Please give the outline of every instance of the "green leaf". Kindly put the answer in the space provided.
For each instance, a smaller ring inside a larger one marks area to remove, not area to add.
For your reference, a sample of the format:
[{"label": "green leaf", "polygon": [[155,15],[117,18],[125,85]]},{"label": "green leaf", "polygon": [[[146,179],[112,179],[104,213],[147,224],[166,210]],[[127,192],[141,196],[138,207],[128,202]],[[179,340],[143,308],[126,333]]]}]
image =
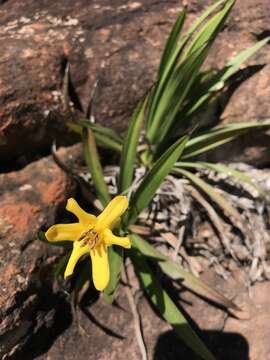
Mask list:
[{"label": "green leaf", "polygon": [[[97,192],[98,197],[104,207],[106,206],[111,199],[108,190],[107,185],[105,182],[101,164],[99,158],[95,142],[95,139],[92,128],[86,129],[85,127],[82,134],[84,151],[85,155],[86,162],[92,177],[93,182]],[[122,258],[117,250],[112,247],[109,250],[110,277],[110,281],[108,287],[105,292],[105,297],[106,301],[110,302],[113,300],[113,296],[118,284],[122,265]]]},{"label": "green leaf", "polygon": [[155,110],[152,116],[151,124],[147,130],[147,137],[152,144],[158,143],[163,140],[175,117],[199,70],[208,52],[208,48],[206,44],[193,53],[183,62],[178,66],[176,68],[168,82],[159,97],[158,101],[155,105]]},{"label": "green leaf", "polygon": [[[256,43],[256,44],[241,52],[233,59],[222,69],[213,75],[211,79],[207,79],[207,81],[200,84],[199,89],[195,89],[197,93],[191,97],[191,100],[183,110],[185,118],[192,116],[199,109],[208,101],[210,97],[222,87],[223,83],[228,80],[231,76],[237,72],[243,63],[247,60],[256,52],[264,46],[269,41],[270,37],[264,39]],[[180,118],[183,114],[179,114]]]},{"label": "green leaf", "polygon": [[139,215],[148,205],[151,201],[156,192],[167,175],[168,175],[176,161],[178,160],[181,155],[188,140],[188,136],[184,136],[172,145],[169,148],[156,162],[144,178],[133,196],[130,202],[130,209],[125,220],[127,225],[134,223],[137,219]]},{"label": "green leaf", "polygon": [[185,19],[186,15],[186,9],[183,9],[179,14],[177,19],[174,25],[166,42],[166,43],[160,63],[159,72],[160,76],[162,74],[169,61],[169,60],[173,59],[173,61],[175,60],[178,53],[178,51],[177,42],[184,24]]},{"label": "green leaf", "polygon": [[226,308],[230,309],[239,310],[239,308],[230,300],[225,297],[214,289],[209,286],[201,280],[183,269],[177,264],[173,261],[164,255],[158,250],[151,245],[145,240],[140,236],[136,234],[130,235],[132,241],[132,245],[138,249],[142,254],[157,262],[165,274],[171,278],[175,280],[181,280],[181,284],[188,289],[203,297],[212,301]]},{"label": "green leaf", "polygon": [[154,91],[149,112],[149,117],[147,131],[147,137],[152,144],[155,144],[168,141],[166,139],[171,127],[174,126],[174,121],[178,119],[176,116],[188,93],[212,45],[215,38],[219,32],[227,17],[234,3],[233,0],[225,1],[223,8],[209,20],[191,41],[187,49],[182,57],[177,62],[172,64],[174,68],[173,71],[166,71],[166,75],[164,75],[159,79]]},{"label": "green leaf", "polygon": [[270,120],[266,120],[259,122],[246,122],[234,123],[221,127],[217,127],[195,136],[187,142],[182,158],[183,159],[187,159],[206,152],[215,148],[216,147],[221,145],[232,140],[238,136],[243,134],[251,129],[259,129],[265,127],[270,127]]},{"label": "green leaf", "polygon": [[101,134],[97,133],[95,133],[95,137],[98,145],[106,149],[112,150],[118,153],[121,153],[122,149],[122,145],[118,142]]},{"label": "green leaf", "polygon": [[219,11],[208,21],[206,23],[199,31],[193,39],[189,45],[188,49],[186,50],[185,55],[187,57],[192,53],[203,46],[210,41],[213,42],[215,38],[221,29],[225,22],[227,17],[232,9],[232,8],[236,0],[228,0],[223,3],[223,8]]},{"label": "green leaf", "polygon": [[148,132],[154,118],[154,115],[161,96],[164,91],[166,91],[165,87],[169,80],[176,65],[177,61],[180,57],[181,54],[184,49],[185,45],[189,42],[195,31],[199,29],[199,28],[206,18],[212,15],[220,5],[224,5],[227,0],[222,0],[215,3],[215,4],[207,8],[205,12],[199,17],[196,20],[193,24],[189,29],[186,35],[178,42],[178,40],[185,16],[185,9],[181,12],[167,41],[165,48],[170,50],[165,50],[161,62],[160,67],[159,78],[151,94],[149,104],[150,102],[149,113],[146,124]]},{"label": "green leaf", "polygon": [[145,111],[145,107],[147,102],[147,97],[142,101],[140,102],[136,109],[132,117],[129,125],[127,134],[125,138],[121,155],[120,167],[119,182],[119,192],[122,192],[129,188],[132,182],[133,176],[134,167],[137,155],[137,148],[144,118]]},{"label": "green leaf", "polygon": [[92,129],[95,135],[95,138],[98,145],[104,148],[113,150],[117,152],[121,152],[122,148],[122,143],[123,141],[121,137],[116,134],[113,130],[107,128],[100,125],[88,123],[85,121],[78,123],[68,123],[67,126],[75,132],[80,135],[82,135],[82,129],[83,127]]},{"label": "green leaf", "polygon": [[240,181],[250,185],[256,189],[261,195],[265,195],[263,191],[262,190],[250,176],[243,172],[238,170],[236,170],[230,166],[229,166],[222,164],[218,164],[199,161],[195,161],[197,162],[178,162],[175,167],[186,168],[193,168],[198,169],[211,170],[220,173],[222,173],[228,176],[234,177],[240,180]]},{"label": "green leaf", "polygon": [[204,21],[214,13],[217,9],[219,7],[225,4],[228,0],[221,0],[217,1],[212,5],[206,8],[207,9],[203,12],[201,16],[197,18],[189,29],[187,35],[190,36],[201,26]]},{"label": "green leaf", "polygon": [[103,206],[105,207],[110,200],[111,199],[109,193],[107,186],[105,182],[103,173],[97,149],[94,135],[92,129],[88,129],[84,128],[82,133],[82,137],[83,145],[85,160],[91,175],[95,188],[97,192],[97,195]]},{"label": "green leaf", "polygon": [[224,210],[225,214],[230,215],[236,220],[241,223],[241,218],[239,213],[231,205],[228,201],[215,190],[215,188],[197,176],[192,173],[188,171],[178,167],[174,167],[173,169],[173,173],[182,175],[189,179],[192,182],[211,198],[212,200],[218,204],[220,208]]},{"label": "green leaf", "polygon": [[170,323],[181,340],[203,359],[206,360],[213,360],[215,359],[211,352],[207,348],[200,339],[196,333],[188,323],[183,315],[171,299],[167,293],[162,287],[158,280],[154,275],[151,269],[145,260],[144,256],[133,249],[131,252],[131,259],[134,265],[136,273],[149,298],[153,304],[166,321]]},{"label": "green leaf", "polygon": [[83,127],[92,129],[94,131],[95,135],[98,133],[105,136],[105,137],[110,138],[121,144],[123,143],[123,141],[122,137],[118,135],[116,131],[110,128],[100,125],[101,124],[92,123],[88,120],[81,119],[79,122],[79,126],[80,125]]},{"label": "green leaf", "polygon": [[120,280],[123,263],[123,252],[121,248],[112,246],[108,248],[109,255],[110,273],[110,278],[109,283],[107,287],[104,291],[104,298],[107,303],[112,303]]}]

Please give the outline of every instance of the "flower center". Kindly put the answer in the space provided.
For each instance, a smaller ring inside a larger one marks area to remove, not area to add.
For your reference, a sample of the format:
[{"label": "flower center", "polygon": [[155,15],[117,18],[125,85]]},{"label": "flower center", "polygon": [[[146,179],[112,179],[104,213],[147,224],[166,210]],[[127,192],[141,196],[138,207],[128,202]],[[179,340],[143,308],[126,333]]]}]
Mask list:
[{"label": "flower center", "polygon": [[93,249],[99,240],[99,236],[96,230],[92,229],[88,229],[83,232],[81,236],[78,240],[80,242],[82,242],[80,246],[81,247],[85,247],[83,246],[88,245],[90,249]]}]

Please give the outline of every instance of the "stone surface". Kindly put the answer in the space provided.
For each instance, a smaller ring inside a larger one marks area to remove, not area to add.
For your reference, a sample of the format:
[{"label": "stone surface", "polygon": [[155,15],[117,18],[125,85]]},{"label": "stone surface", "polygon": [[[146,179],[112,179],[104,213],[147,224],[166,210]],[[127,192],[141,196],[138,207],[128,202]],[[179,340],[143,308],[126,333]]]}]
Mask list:
[{"label": "stone surface", "polygon": [[[228,98],[224,99],[221,103],[218,112],[221,112],[221,123],[226,124],[230,122],[237,122],[255,120],[262,120],[270,118],[270,112],[267,103],[267,99],[270,94],[270,60],[269,43],[267,45],[254,54],[245,65],[249,66],[238,79],[239,85],[233,86]],[[236,2],[233,10],[224,29],[217,39],[207,62],[208,66],[215,67],[220,67],[224,65],[239,52],[251,46],[257,41],[262,39],[270,34],[267,18],[270,16],[270,5],[268,0],[241,0]],[[235,161],[246,162],[258,166],[268,166],[270,157],[270,131],[265,132],[259,131],[252,131],[233,142],[214,150],[206,155],[206,160],[215,161]],[[212,2],[208,0],[198,7],[201,9],[206,5]],[[197,10],[196,1],[192,1]]]},{"label": "stone surface", "polygon": [[[56,360],[64,358],[68,360],[80,357],[87,359],[95,359],[106,360],[109,358],[113,360],[129,358],[135,360],[141,357],[134,334],[134,330],[131,312],[126,297],[121,290],[117,300],[121,308],[111,306],[107,304],[101,299],[89,308],[85,308],[84,313],[79,310],[78,317],[79,325],[73,324],[65,332],[62,336],[58,338],[48,352],[38,357],[39,360],[47,360],[52,359]],[[143,315],[143,321],[148,348],[152,358],[155,346],[156,340],[160,333],[171,328],[155,315],[147,302],[142,300],[139,307]],[[100,324],[112,333],[109,335],[93,322],[93,317]]]},{"label": "stone surface", "polygon": [[252,287],[250,292],[251,298],[245,297],[244,303],[249,306],[251,315],[249,319],[240,322],[230,317],[226,322],[224,329],[225,332],[239,332],[245,337],[249,345],[249,360],[254,360],[261,359],[270,360],[270,345],[268,339],[270,328],[270,316],[269,311],[270,301],[269,297],[270,287],[270,282],[265,283],[259,283]]},{"label": "stone surface", "polygon": [[[0,126],[1,138],[5,140],[5,144],[0,145],[0,161],[21,155],[25,152],[47,147],[56,135],[65,143],[72,140],[64,130],[64,122],[72,116],[79,117],[78,113],[72,115],[63,108],[61,97],[61,90],[64,64],[68,58],[71,67],[72,99],[77,109],[86,108],[90,91],[97,77],[101,78],[100,98],[96,111],[97,119],[104,124],[123,130],[136,103],[149,87],[154,80],[161,52],[167,35],[182,5],[178,0],[162,1],[149,0],[139,1],[108,0],[96,1],[81,0],[76,2],[61,0],[56,3],[50,0],[40,2],[29,0],[23,3],[17,0],[11,0],[0,3],[0,40],[2,59],[0,66]],[[236,4],[227,25],[217,41],[207,65],[220,66],[238,52],[269,33],[268,20],[270,12],[268,0],[239,0]],[[252,58],[249,64],[267,64],[264,68],[241,85],[233,94],[230,103],[223,114],[223,121],[258,119],[269,117],[268,101],[270,76],[269,67],[269,45]],[[238,142],[230,153],[230,161],[248,160],[259,165],[268,163],[269,151],[265,150],[269,137],[258,136],[245,139],[246,153]],[[201,1],[193,0],[188,2],[189,13],[187,23],[191,22],[211,1]],[[77,98],[74,93],[81,98],[81,106]],[[221,150],[217,157],[224,156]],[[249,150],[251,142],[254,149]]]},{"label": "stone surface", "polygon": [[[83,311],[78,310],[78,323],[73,322],[71,326],[60,336],[56,340],[46,354],[40,354],[37,360],[63,359],[67,360],[77,358],[79,353],[81,358],[105,360],[109,358],[114,360],[129,358],[133,360],[141,358],[134,332],[134,324],[127,300],[123,291],[119,291],[117,302],[120,307],[111,307],[101,299],[90,307],[83,307]],[[267,334],[269,330],[268,312],[269,302],[266,295],[269,290],[269,283],[254,285],[250,290],[256,300],[257,307],[254,312],[259,311],[257,320],[237,320],[230,317],[223,311],[205,302],[189,292],[181,293],[181,303],[184,310],[190,317],[190,321],[198,333],[219,360],[233,359],[231,360],[268,359]],[[186,348],[169,326],[156,314],[145,299],[140,299],[138,307],[142,321],[145,341],[148,353],[149,359],[162,360],[171,360],[179,358],[199,360],[199,358]],[[204,280],[213,286],[217,284],[220,290],[227,295],[235,295],[241,291],[239,297],[249,304],[248,295],[244,289],[243,274],[238,274],[226,281],[222,281],[210,271],[204,274]],[[252,339],[252,333],[254,333],[254,324],[258,330],[258,335]],[[242,307],[245,304],[241,301]]]},{"label": "stone surface", "polygon": [[[54,162],[50,156],[29,165],[22,170],[0,175],[0,236],[1,240],[0,249],[0,268],[1,272],[0,287],[0,355],[2,359],[15,358],[17,353],[31,340],[40,334],[45,335],[54,322],[59,300],[52,292],[52,267],[56,260],[62,252],[61,247],[54,247],[37,239],[37,233],[43,227],[47,227],[54,223],[65,206],[67,198],[74,193],[75,188],[73,183]],[[75,155],[74,148],[68,150],[59,150],[59,156],[66,160]]]},{"label": "stone surface", "polygon": [[[123,130],[136,103],[153,82],[166,36],[182,6],[178,0],[111,1],[107,0],[94,1],[80,0],[39,1],[0,0],[0,41],[1,51],[0,76],[0,162],[6,162],[19,157],[34,158],[37,151],[47,151],[54,137],[65,144],[75,141],[65,129],[65,121],[79,116],[86,107],[90,91],[97,77],[101,77],[101,91],[96,110],[97,119],[102,123]],[[108,336],[85,315],[80,314],[80,324],[84,330],[79,330],[74,321],[70,327],[71,311],[62,295],[51,288],[51,269],[62,251],[37,240],[37,231],[54,223],[63,209],[67,197],[72,194],[74,186],[48,156],[18,171],[0,174],[0,267],[1,271],[0,290],[0,354],[3,359],[32,359],[38,355],[40,359],[73,359],[79,357],[90,359],[119,359],[140,357],[134,333],[132,318],[125,298],[121,292],[119,302],[123,310],[108,306],[101,301],[86,309],[102,324],[110,328],[120,336]],[[269,282],[252,287],[253,302],[247,301],[243,278],[221,282],[207,275],[206,280],[229,296],[235,296],[241,290],[236,300],[255,308],[256,316],[252,312],[249,320],[226,319],[225,313],[186,293],[181,294],[185,310],[201,330],[200,334],[219,359],[267,359],[269,351],[267,337],[269,331],[268,302]],[[210,55],[207,66],[221,66],[236,53],[269,34],[268,22],[270,11],[269,0],[238,0],[228,22]],[[269,118],[270,53],[268,45],[252,58],[248,65],[266,64],[261,70],[249,77],[230,93],[230,102],[220,103],[218,111],[223,122]],[[142,316],[148,350],[152,359],[193,358],[166,324],[154,314],[144,299],[139,306]],[[207,160],[247,161],[256,165],[269,165],[269,135],[253,132],[241,140],[207,156]],[[64,65],[68,59],[71,70],[71,92],[75,110],[71,112],[65,109],[61,97]],[[188,25],[212,0],[190,0],[189,5]],[[62,157],[69,157],[70,152],[62,151]]]}]

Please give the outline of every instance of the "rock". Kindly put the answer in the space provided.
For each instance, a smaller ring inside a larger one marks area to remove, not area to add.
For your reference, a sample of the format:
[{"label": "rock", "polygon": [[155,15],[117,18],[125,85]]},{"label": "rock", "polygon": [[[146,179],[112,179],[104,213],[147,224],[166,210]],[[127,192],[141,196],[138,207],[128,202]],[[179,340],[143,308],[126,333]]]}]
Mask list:
[{"label": "rock", "polygon": [[[47,157],[31,164],[19,171],[4,174],[0,174],[0,236],[1,240],[0,263],[1,276],[0,285],[0,358],[5,359],[15,359],[26,344],[47,334],[49,338],[55,331],[52,327],[57,318],[56,311],[60,304],[59,296],[54,295],[52,289],[52,267],[62,252],[62,248],[52,246],[37,239],[37,232],[43,227],[47,227],[54,223],[65,206],[67,198],[73,194],[75,189],[74,184],[54,162],[51,157]],[[75,147],[68,150],[59,149],[59,156],[63,157],[66,161],[75,156]],[[66,305],[62,302],[62,306]]]},{"label": "rock", "polygon": [[270,316],[269,311],[270,301],[269,297],[270,285],[269,281],[264,283],[258,283],[251,288],[250,293],[251,297],[250,299],[246,293],[243,303],[249,307],[251,315],[249,319],[241,321],[233,318],[228,318],[225,325],[224,330],[226,332],[236,332],[245,337],[249,345],[249,360],[265,359],[269,359],[270,349],[269,341],[267,341],[270,328]]},{"label": "rock", "polygon": [[[92,87],[98,76],[102,79],[102,89],[96,115],[101,122],[123,130],[126,126],[129,115],[137,101],[152,83],[157,66],[161,48],[167,33],[176,15],[175,8],[179,8],[178,2],[171,1],[172,8],[167,8],[167,4],[157,3],[153,1],[141,2],[130,2],[123,4],[122,0],[117,0],[112,4],[109,0],[95,3],[85,0],[75,3],[62,0],[58,2],[48,1],[43,4],[30,0],[23,4],[19,1],[14,0],[3,3],[0,8],[0,43],[2,51],[2,61],[0,67],[0,128],[5,144],[0,145],[0,162],[27,152],[47,147],[56,135],[65,143],[70,140],[63,128],[65,121],[80,116],[64,110],[61,94],[64,64],[68,60],[71,68],[72,100],[76,109],[86,109]],[[76,95],[80,97],[81,105]],[[164,24],[165,13],[167,19]]]},{"label": "rock", "polygon": [[[0,161],[6,161],[27,152],[46,148],[57,134],[63,143],[75,140],[65,131],[64,122],[72,117],[78,118],[82,114],[66,112],[62,102],[61,93],[64,63],[69,60],[71,68],[71,85],[72,100],[76,109],[86,109],[90,91],[96,79],[101,78],[100,98],[96,108],[96,117],[101,123],[123,130],[136,103],[154,81],[162,49],[167,35],[182,5],[177,0],[163,1],[148,0],[123,2],[122,0],[115,0],[113,4],[107,0],[92,2],[85,0],[79,2],[53,1],[49,0],[45,3],[29,0],[23,3],[17,0],[10,0],[0,4],[0,43],[2,51],[2,61],[0,65],[0,131],[3,144],[0,145]],[[237,52],[252,44],[267,34],[268,29],[269,7],[268,0],[249,0],[244,3],[237,2],[226,27],[217,41],[208,63],[213,66],[221,66]],[[224,121],[259,119],[269,117],[268,100],[268,90],[270,79],[269,65],[266,65],[262,70],[241,85],[233,96],[223,115]],[[266,161],[268,153],[262,157],[266,141],[262,145],[261,136],[251,145],[257,148],[253,152],[247,150],[242,159],[258,164]],[[212,0],[202,1],[193,0],[188,2],[189,14],[187,23],[191,22]],[[267,46],[254,56],[249,64],[268,64],[270,57]],[[243,153],[243,149],[237,145],[229,160]]]},{"label": "rock", "polygon": [[[47,353],[39,356],[37,360],[62,359],[65,353],[65,359],[70,360],[78,357],[91,360],[93,359],[106,360],[109,358],[113,360],[124,359],[128,357],[132,360],[136,360],[141,358],[141,356],[134,331],[133,319],[124,291],[120,291],[118,296],[117,301],[121,308],[113,306],[107,304],[101,299],[89,308],[85,307],[83,311],[78,310],[78,326],[74,321],[72,324],[62,336],[57,339]],[[145,299],[140,302],[140,311],[143,316],[143,322],[145,329],[146,342],[148,347],[149,355],[149,359],[152,359],[157,339],[161,333],[171,328],[155,314]],[[98,326],[95,321],[101,325]],[[104,329],[100,328],[104,325]]]},{"label": "rock", "polygon": [[[269,43],[252,56],[245,66],[249,66],[237,80],[238,86],[232,87],[228,98],[224,102],[218,105],[224,110],[221,114],[221,124],[227,124],[231,122],[237,122],[270,119],[270,111],[268,105],[270,77],[270,60]],[[269,35],[268,19],[270,14],[270,6],[268,0],[248,0],[246,1],[237,1],[224,29],[217,39],[212,50],[207,62],[207,66],[215,67],[222,67],[239,52],[253,45],[253,44]],[[245,135],[230,143],[214,150],[208,153],[204,159],[208,161],[220,161],[245,162],[260,167],[269,165],[270,153],[270,131],[256,131],[252,130]],[[199,6],[199,1],[191,1],[190,7],[194,9],[193,17],[197,16],[197,12],[213,2],[208,0]]]},{"label": "rock", "polygon": [[[81,358],[92,360],[97,358],[101,360],[111,359],[116,360],[129,358],[133,360],[141,358],[134,330],[133,320],[127,300],[121,287],[117,297],[117,306],[111,306],[105,303],[102,298],[90,307],[85,304],[78,310],[77,317],[78,323],[74,322],[53,344],[46,353],[39,355],[38,360],[62,359],[64,353],[66,360],[70,360],[78,357],[78,343]],[[246,328],[247,321],[228,318],[227,314],[219,309],[212,306],[189,292],[183,292],[181,296],[181,305],[188,317],[190,322],[200,336],[218,359],[249,359],[249,354],[252,355],[256,348],[255,343],[246,336],[247,330],[240,331]],[[164,360],[184,359],[199,360],[198,356],[185,346],[169,325],[160,318],[144,298],[139,301],[138,307],[143,325],[143,332],[149,359]],[[227,295],[236,295],[240,290],[246,300],[248,296],[244,289],[243,273],[237,274],[232,278],[222,281],[210,270],[205,273],[203,279],[213,286],[218,285],[219,289]],[[256,325],[260,326],[260,334],[266,334],[269,329],[267,313],[268,307],[264,306],[262,310],[258,306],[260,321]],[[263,286],[265,290],[261,293],[259,302],[267,303],[266,296],[269,287],[267,283],[253,286],[251,290],[256,296]],[[251,359],[267,359],[267,335],[258,339],[262,350],[265,343],[265,350],[260,353],[264,357],[251,357]],[[254,334],[254,327],[249,326],[249,332]],[[266,319],[262,320],[265,313]],[[35,346],[34,351],[39,350]],[[234,328],[231,324],[235,324]]]}]

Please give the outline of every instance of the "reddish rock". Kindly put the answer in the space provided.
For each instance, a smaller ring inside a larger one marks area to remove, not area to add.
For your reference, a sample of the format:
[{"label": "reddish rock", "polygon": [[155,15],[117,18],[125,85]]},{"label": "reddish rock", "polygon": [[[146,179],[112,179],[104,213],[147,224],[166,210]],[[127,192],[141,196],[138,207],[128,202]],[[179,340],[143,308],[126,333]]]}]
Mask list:
[{"label": "reddish rock", "polygon": [[[120,307],[108,305],[101,299],[90,307],[87,306],[77,312],[77,323],[75,322],[60,336],[56,340],[47,352],[39,356],[38,360],[62,359],[64,353],[67,360],[79,357],[92,360],[97,358],[103,360],[110,359],[114,360],[130,358],[135,360],[141,357],[134,331],[134,323],[126,297],[121,287],[117,297],[117,302]],[[258,359],[267,359],[267,336],[261,337],[258,343],[261,350],[265,343],[265,351],[258,353],[264,356],[253,357],[253,353],[256,348],[256,344],[244,329],[248,327],[250,335],[254,331],[254,327],[248,326],[249,321],[230,318],[225,312],[207,303],[189,292],[183,292],[180,302],[192,325],[207,345],[219,360]],[[165,360],[172,360],[180,358],[194,360],[201,360],[193,352],[184,345],[168,324],[159,317],[145,299],[140,299],[138,307],[142,321],[144,337],[149,359]],[[241,273],[232,278],[223,281],[211,271],[207,271],[203,277],[212,286],[218,285],[219,290],[225,294],[231,296],[241,292],[247,300],[248,295],[243,292],[244,284]],[[269,330],[267,311],[267,306],[259,309],[259,318],[255,328],[259,330],[257,340],[260,334],[266,335]],[[269,287],[266,283],[253,286],[251,291],[261,299],[255,303],[262,303],[266,304],[267,300],[263,300]],[[263,320],[263,314],[267,317]],[[261,294],[262,286],[264,290]]]},{"label": "reddish rock", "polygon": [[[136,360],[141,358],[141,356],[134,331],[133,319],[124,291],[121,291],[117,300],[121,308],[111,306],[100,300],[89,308],[85,308],[85,313],[78,309],[78,325],[74,322],[66,331],[63,335],[58,338],[46,354],[41,355],[37,360],[47,360],[51,359],[58,360],[62,359],[64,353],[67,360],[76,358],[93,359],[107,360],[108,358],[115,360],[128,358],[132,360]],[[139,307],[142,315],[145,328],[145,334],[147,343],[147,347],[149,354],[149,359],[152,359],[155,351],[155,347],[158,337],[165,331],[171,329],[166,323],[157,317],[147,302],[143,299],[140,303]],[[106,330],[102,329],[93,322],[93,317],[100,324],[106,328]],[[86,315],[90,313],[90,317]]]},{"label": "reddish rock", "polygon": [[[31,164],[19,171],[0,175],[0,236],[1,240],[0,249],[0,269],[1,273],[0,288],[0,336],[1,342],[0,353],[2,359],[15,358],[27,342],[35,338],[35,333],[47,328],[49,323],[53,323],[56,315],[57,302],[52,291],[52,266],[62,252],[61,248],[52,246],[37,239],[37,232],[43,227],[47,227],[54,223],[65,205],[67,199],[74,191],[74,184],[53,161],[51,157],[47,157]],[[75,156],[76,147],[68,150],[62,150],[58,152],[66,161],[71,155]]]},{"label": "reddish rock", "polygon": [[[229,98],[224,99],[218,104],[217,113],[223,108],[225,108],[221,115],[221,123],[226,124],[232,122],[238,122],[270,119],[270,112],[268,104],[268,99],[270,95],[270,60],[269,43],[250,58],[250,60],[241,67],[250,66],[249,71],[245,71],[238,86],[231,92]],[[215,68],[223,66],[239,52],[253,45],[255,42],[264,38],[270,34],[269,30],[268,21],[270,13],[270,3],[266,0],[246,0],[244,1],[237,1],[224,29],[215,42],[213,49],[207,61],[207,65]],[[245,162],[257,166],[268,166],[270,157],[270,131],[256,131],[252,130],[245,135],[228,144],[209,152],[205,158],[210,161],[228,161]],[[199,7],[199,1],[191,1],[191,7],[194,7],[193,17],[197,16],[197,11],[212,3],[212,0],[206,0]],[[258,66],[257,71],[255,68],[258,64],[263,67]]]},{"label": "reddish rock", "polygon": [[[97,76],[102,78],[100,97],[96,109],[97,119],[104,124],[123,130],[136,103],[154,81],[162,49],[167,35],[182,5],[177,0],[165,1],[146,0],[142,1],[127,1],[117,0],[113,2],[106,0],[90,2],[86,0],[75,1],[47,1],[43,3],[32,0],[25,1],[10,0],[0,4],[0,40],[2,59],[0,66],[0,132],[6,143],[0,146],[0,161],[48,146],[56,135],[65,143],[72,140],[64,130],[64,122],[73,116],[77,118],[79,113],[72,114],[64,109],[61,97],[61,89],[64,64],[67,58],[71,65],[71,82],[76,94],[81,98],[82,108],[86,108],[90,91]],[[223,32],[218,39],[207,64],[214,66],[221,66],[237,52],[253,44],[260,38],[268,34],[269,0],[238,1]],[[259,72],[241,85],[232,98],[223,115],[224,121],[258,119],[270,117],[268,106],[270,74],[268,65]],[[267,162],[268,152],[264,153],[267,138],[262,145],[261,136],[251,138],[252,145],[256,147],[256,154],[247,151],[243,156],[243,148],[237,145],[231,153],[230,162],[241,154],[242,159],[258,164]],[[187,22],[190,23],[212,0],[201,1],[193,0],[188,3],[189,14]],[[252,58],[249,64],[269,64],[270,57],[268,45]],[[76,108],[80,108],[77,97],[73,95],[72,99]],[[251,145],[246,141],[247,149]],[[220,151],[218,157],[223,156]]]},{"label": "reddish rock", "polygon": [[244,304],[249,307],[251,316],[250,319],[239,321],[230,317],[226,322],[224,329],[225,332],[236,332],[245,337],[249,345],[249,360],[265,359],[266,360],[270,359],[270,345],[268,339],[270,328],[270,316],[269,312],[270,302],[269,295],[270,289],[270,285],[269,281],[264,283],[258,283],[251,288],[250,293],[250,299],[247,293],[244,299]]}]

